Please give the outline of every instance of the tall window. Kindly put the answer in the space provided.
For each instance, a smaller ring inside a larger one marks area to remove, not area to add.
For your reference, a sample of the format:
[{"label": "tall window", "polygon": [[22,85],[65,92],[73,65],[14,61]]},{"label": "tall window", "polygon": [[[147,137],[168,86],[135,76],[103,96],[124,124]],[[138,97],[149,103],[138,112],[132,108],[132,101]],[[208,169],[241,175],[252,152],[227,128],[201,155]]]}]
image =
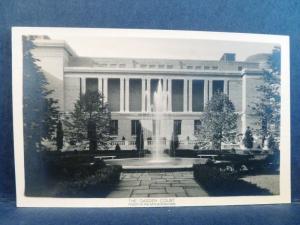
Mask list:
[{"label": "tall window", "polygon": [[198,135],[200,131],[201,125],[201,121],[199,120],[194,120],[194,135]]},{"label": "tall window", "polygon": [[107,98],[109,110],[112,112],[120,111],[120,79],[113,78],[109,78],[107,82],[108,82],[108,92],[107,90],[108,95]]},{"label": "tall window", "polygon": [[175,112],[183,112],[183,87],[184,81],[182,80],[172,80],[172,111]]},{"label": "tall window", "polygon": [[110,134],[113,135],[118,135],[118,120],[111,120],[110,125]]},{"label": "tall window", "polygon": [[96,78],[86,78],[86,93],[91,93],[98,92],[98,79]]},{"label": "tall window", "polygon": [[224,90],[224,81],[222,80],[214,80],[212,86],[213,84],[213,94],[217,93],[218,92],[222,92],[223,94]]},{"label": "tall window", "polygon": [[129,100],[130,100],[129,104],[129,108],[130,112],[140,112],[142,108],[142,101],[141,103],[142,97],[142,80],[140,79],[130,79],[129,82]]},{"label": "tall window", "polygon": [[199,112],[203,111],[204,105],[204,81],[202,80],[193,80],[192,83],[192,108],[193,112]]},{"label": "tall window", "polygon": [[133,136],[137,135],[137,131],[139,120],[131,120],[131,135]]},{"label": "tall window", "polygon": [[174,120],[174,135],[181,135],[181,122],[183,121],[179,120]]}]

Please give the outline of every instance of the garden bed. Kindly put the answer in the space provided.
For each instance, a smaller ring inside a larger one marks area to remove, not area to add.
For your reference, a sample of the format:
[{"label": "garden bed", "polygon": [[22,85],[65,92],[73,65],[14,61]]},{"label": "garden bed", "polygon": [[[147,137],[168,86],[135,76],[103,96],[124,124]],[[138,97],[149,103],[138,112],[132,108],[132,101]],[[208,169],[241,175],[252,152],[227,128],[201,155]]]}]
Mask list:
[{"label": "garden bed", "polygon": [[105,197],[120,180],[120,175],[122,170],[122,166],[114,165],[106,165],[103,160],[95,159],[93,155],[85,154],[52,154],[51,157],[43,155],[44,161],[42,170],[46,171],[39,177],[40,178],[27,185],[26,196],[43,197]]},{"label": "garden bed", "polygon": [[239,196],[262,195],[272,195],[273,193],[269,190],[263,187],[261,187],[256,184],[248,182],[241,178],[241,174],[235,170],[233,165],[228,161],[224,161],[219,163],[197,164],[193,166],[193,171],[195,179],[204,190],[211,196]]}]

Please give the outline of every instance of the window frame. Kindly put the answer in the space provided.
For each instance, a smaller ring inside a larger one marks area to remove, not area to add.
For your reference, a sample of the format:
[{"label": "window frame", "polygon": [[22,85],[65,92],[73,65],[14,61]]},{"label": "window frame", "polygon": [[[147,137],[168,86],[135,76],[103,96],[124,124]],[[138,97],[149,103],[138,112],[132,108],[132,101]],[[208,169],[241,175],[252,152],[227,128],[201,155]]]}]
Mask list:
[{"label": "window frame", "polygon": [[173,125],[173,129],[174,135],[181,135],[182,131],[182,120],[174,120]]},{"label": "window frame", "polygon": [[[110,123],[110,135],[113,136],[118,136],[119,126],[118,120],[111,120]],[[115,122],[116,127],[114,126],[113,128],[113,122]],[[111,131],[116,131],[114,132]]]}]

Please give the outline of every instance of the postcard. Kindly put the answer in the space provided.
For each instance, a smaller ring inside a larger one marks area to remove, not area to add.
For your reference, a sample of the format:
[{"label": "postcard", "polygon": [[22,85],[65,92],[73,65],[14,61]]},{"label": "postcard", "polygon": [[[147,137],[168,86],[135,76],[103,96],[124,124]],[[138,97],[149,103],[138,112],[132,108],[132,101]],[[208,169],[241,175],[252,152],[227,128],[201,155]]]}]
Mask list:
[{"label": "postcard", "polygon": [[161,207],[290,203],[291,199],[290,160],[290,115],[289,36],[191,31],[126,29],[23,27],[12,27],[12,48],[14,147],[16,179],[17,206],[22,207]]}]

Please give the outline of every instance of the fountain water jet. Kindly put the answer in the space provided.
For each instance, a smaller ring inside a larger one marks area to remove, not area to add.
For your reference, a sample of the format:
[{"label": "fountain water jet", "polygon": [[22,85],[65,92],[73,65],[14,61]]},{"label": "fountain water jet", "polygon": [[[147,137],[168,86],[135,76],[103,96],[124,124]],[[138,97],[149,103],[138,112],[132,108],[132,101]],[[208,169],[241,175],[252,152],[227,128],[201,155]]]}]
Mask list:
[{"label": "fountain water jet", "polygon": [[164,156],[164,147],[166,143],[165,143],[167,139],[170,135],[168,131],[167,126],[166,120],[167,118],[166,114],[167,110],[167,102],[168,94],[164,89],[163,91],[161,80],[158,81],[157,89],[154,93],[153,104],[153,115],[154,129],[153,131],[155,135],[154,136],[153,148],[152,149],[153,153],[153,157],[152,161],[155,162],[167,161],[169,159]]}]

